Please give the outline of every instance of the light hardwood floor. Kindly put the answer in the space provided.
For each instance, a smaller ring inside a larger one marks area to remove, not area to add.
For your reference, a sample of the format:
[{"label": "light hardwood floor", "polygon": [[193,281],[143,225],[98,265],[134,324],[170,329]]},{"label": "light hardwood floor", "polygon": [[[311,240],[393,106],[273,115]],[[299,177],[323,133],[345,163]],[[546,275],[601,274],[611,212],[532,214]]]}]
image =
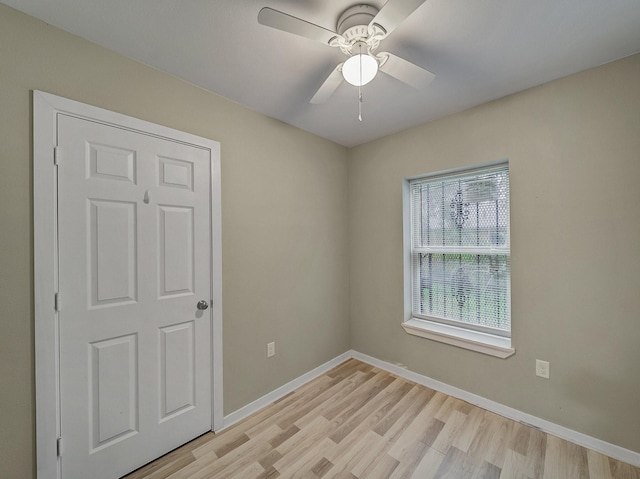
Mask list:
[{"label": "light hardwood floor", "polygon": [[128,475],[125,479],[274,478],[359,478],[384,479],[409,478],[422,479],[437,478],[600,479],[640,479],[639,469],[511,420],[352,359],[312,381],[220,434],[209,433]]}]

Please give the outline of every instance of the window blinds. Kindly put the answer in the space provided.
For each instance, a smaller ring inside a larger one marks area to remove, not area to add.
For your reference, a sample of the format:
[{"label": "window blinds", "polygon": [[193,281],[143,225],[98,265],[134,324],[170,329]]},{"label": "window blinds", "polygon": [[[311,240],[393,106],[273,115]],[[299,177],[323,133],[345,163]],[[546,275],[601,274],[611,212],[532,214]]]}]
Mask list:
[{"label": "window blinds", "polygon": [[443,176],[421,178],[410,181],[411,224],[411,247],[413,280],[412,289],[413,313],[415,317],[457,323],[469,328],[504,335],[510,335],[510,275],[509,252],[509,187],[508,164]]}]

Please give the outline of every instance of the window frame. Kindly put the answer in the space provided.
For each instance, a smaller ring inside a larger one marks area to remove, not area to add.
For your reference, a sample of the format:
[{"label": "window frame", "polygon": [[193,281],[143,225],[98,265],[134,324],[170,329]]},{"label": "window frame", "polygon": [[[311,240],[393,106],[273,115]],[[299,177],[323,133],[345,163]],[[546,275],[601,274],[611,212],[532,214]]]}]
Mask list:
[{"label": "window frame", "polygon": [[[506,158],[496,161],[470,166],[424,174],[403,179],[403,242],[404,264],[404,315],[402,325],[403,329],[409,334],[482,353],[501,358],[507,358],[514,354],[515,350],[512,346],[511,335],[497,334],[487,329],[481,328],[466,328],[462,322],[440,318],[431,318],[422,314],[413,314],[413,285],[418,271],[414,269],[412,253],[412,211],[410,185],[412,181],[419,179],[433,179],[478,173],[498,167],[505,166],[509,169],[509,163]],[[476,250],[470,254],[481,254]],[[509,229],[512,221],[509,217]],[[507,255],[510,259],[510,247]],[[491,254],[489,249],[485,254]],[[509,296],[511,288],[509,283]],[[511,325],[510,332],[514,329]]]}]

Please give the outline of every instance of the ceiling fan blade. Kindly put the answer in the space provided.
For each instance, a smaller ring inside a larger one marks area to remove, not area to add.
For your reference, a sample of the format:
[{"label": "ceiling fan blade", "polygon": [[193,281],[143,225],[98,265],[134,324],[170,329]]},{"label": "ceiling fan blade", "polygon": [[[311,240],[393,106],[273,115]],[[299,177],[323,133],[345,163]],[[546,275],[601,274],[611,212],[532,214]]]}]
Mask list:
[{"label": "ceiling fan blade", "polygon": [[310,103],[314,104],[318,104],[323,103],[329,98],[343,81],[342,69],[343,63],[340,63],[331,73],[324,82],[311,99]]},{"label": "ceiling fan blade", "polygon": [[382,27],[386,32],[385,36],[389,35],[394,30],[421,5],[427,1],[425,0],[388,0],[387,2],[377,14],[371,22],[370,25],[376,24]]},{"label": "ceiling fan blade", "polygon": [[330,40],[338,35],[334,32],[296,17],[289,15],[280,11],[266,7],[261,9],[258,15],[258,21],[260,24],[317,41],[328,44]]},{"label": "ceiling fan blade", "polygon": [[435,78],[435,74],[428,71],[408,61],[389,53],[384,52],[378,56],[388,56],[387,60],[381,65],[380,70],[391,76],[416,89],[421,89],[425,87]]}]

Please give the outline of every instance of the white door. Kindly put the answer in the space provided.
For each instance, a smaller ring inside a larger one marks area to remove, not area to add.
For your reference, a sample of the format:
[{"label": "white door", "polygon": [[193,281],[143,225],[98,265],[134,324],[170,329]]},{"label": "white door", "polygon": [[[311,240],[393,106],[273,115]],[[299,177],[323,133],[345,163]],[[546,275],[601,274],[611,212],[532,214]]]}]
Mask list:
[{"label": "white door", "polygon": [[58,143],[61,160],[58,170],[59,279],[60,303],[60,432],[63,444],[61,463],[63,479],[117,478],[211,429],[211,309],[197,309],[200,300],[208,307],[211,296],[211,169],[209,150],[65,115],[58,115]]}]

